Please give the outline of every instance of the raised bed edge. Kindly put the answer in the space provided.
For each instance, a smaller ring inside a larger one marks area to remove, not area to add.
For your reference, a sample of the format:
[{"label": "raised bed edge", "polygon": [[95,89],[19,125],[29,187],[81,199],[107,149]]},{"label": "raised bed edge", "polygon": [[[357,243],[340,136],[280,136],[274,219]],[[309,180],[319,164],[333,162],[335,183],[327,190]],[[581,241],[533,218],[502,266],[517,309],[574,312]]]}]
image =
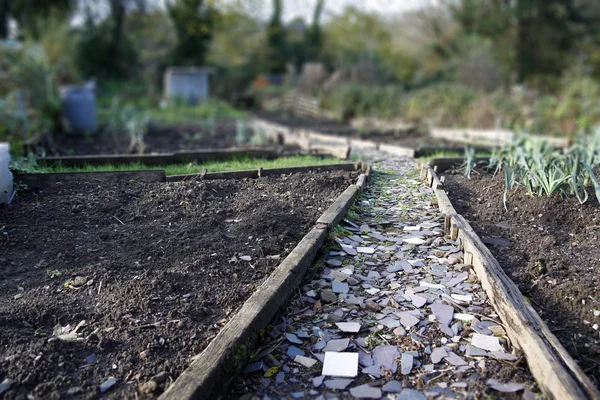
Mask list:
[{"label": "raised bed edge", "polygon": [[153,183],[156,182],[166,182],[167,178],[164,170],[136,170],[132,171],[116,171],[94,172],[76,172],[52,173],[14,174],[14,182],[18,184],[24,184],[31,188],[44,188],[59,182],[93,181],[103,182],[127,180],[128,181],[136,181]]},{"label": "raised bed edge", "polygon": [[[313,263],[317,253],[325,242],[328,232],[336,225],[330,225],[341,220],[360,192],[361,186],[352,183],[324,213],[319,220],[330,221],[317,223],[267,279],[247,301],[203,351],[194,360],[190,365],[158,399],[165,400],[200,399],[216,398],[241,366],[235,359],[241,355],[235,352],[246,351],[255,341],[259,330],[267,326],[277,311],[287,300],[295,288],[301,281],[309,266]],[[362,179],[366,182],[366,174],[361,174]]]},{"label": "raised bed edge", "polygon": [[440,179],[433,170],[432,163],[421,165],[421,177],[427,179],[428,184],[434,189],[440,210],[446,217],[445,227],[453,239],[459,239],[465,255],[465,263],[471,264],[480,280],[484,289],[502,320],[509,336],[516,346],[522,350],[526,357],[530,369],[539,386],[548,397],[558,400],[569,399],[600,399],[600,392],[573,359],[537,313],[526,300],[516,285],[506,274],[498,262],[464,217],[456,212],[445,191],[439,185]]},{"label": "raised bed edge", "polygon": [[138,162],[147,165],[157,165],[174,164],[189,161],[214,161],[230,159],[235,156],[242,156],[246,155],[251,157],[274,158],[278,156],[278,149],[270,148],[253,148],[232,148],[191,151],[179,151],[170,153],[148,154],[85,155],[77,156],[54,156],[37,158],[38,163],[45,165],[61,163],[61,165],[73,167],[79,167],[87,165],[120,164],[124,164]]}]

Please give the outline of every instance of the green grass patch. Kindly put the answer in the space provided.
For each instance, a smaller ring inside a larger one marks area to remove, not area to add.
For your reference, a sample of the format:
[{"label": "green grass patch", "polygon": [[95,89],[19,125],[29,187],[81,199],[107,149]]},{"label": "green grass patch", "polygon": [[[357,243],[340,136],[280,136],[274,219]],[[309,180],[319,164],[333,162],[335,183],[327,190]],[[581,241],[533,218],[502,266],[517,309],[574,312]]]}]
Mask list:
[{"label": "green grass patch", "polygon": [[60,165],[27,167],[16,168],[12,171],[16,173],[22,172],[27,173],[88,172],[105,172],[138,170],[161,169],[165,169],[167,175],[175,175],[200,173],[204,168],[209,172],[218,172],[240,170],[255,169],[259,167],[268,168],[284,168],[289,167],[335,164],[342,163],[339,159],[328,157],[302,156],[292,156],[269,160],[261,158],[252,158],[246,157],[238,158],[226,161],[194,162],[159,166],[149,166],[139,163],[135,163],[115,165],[110,164],[95,166],[88,165],[81,167],[68,167]]}]

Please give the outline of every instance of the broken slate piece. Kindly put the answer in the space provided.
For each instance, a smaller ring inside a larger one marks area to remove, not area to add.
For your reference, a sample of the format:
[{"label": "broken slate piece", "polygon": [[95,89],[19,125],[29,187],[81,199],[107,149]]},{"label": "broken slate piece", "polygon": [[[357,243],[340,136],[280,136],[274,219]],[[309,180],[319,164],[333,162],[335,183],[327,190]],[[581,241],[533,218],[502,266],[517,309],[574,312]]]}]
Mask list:
[{"label": "broken slate piece", "polygon": [[412,389],[403,389],[401,393],[396,398],[396,400],[427,400],[426,396],[420,392]]},{"label": "broken slate piece", "polygon": [[243,374],[250,374],[263,369],[263,363],[262,361],[258,361],[258,362],[251,363],[246,366],[243,371]]},{"label": "broken slate piece", "polygon": [[389,329],[393,329],[399,326],[400,324],[401,323],[397,320],[390,317],[385,317],[379,321],[379,323],[385,326]]},{"label": "broken slate piece", "polygon": [[448,356],[446,356],[445,360],[449,363],[455,366],[461,366],[468,365],[468,363],[463,359],[457,355],[453,352],[448,352]]},{"label": "broken slate piece", "polygon": [[502,351],[503,349],[497,337],[491,336],[482,335],[477,333],[473,333],[471,344],[476,347],[484,350],[491,351]]},{"label": "broken slate piece", "polygon": [[342,261],[338,259],[329,259],[325,262],[328,264],[334,267],[338,267],[342,265]]},{"label": "broken slate piece", "polygon": [[420,308],[426,304],[427,303],[427,299],[421,296],[420,296],[413,294],[408,294],[403,297],[408,297],[412,302],[412,303],[415,307]]},{"label": "broken slate piece", "polygon": [[471,344],[467,344],[466,350],[465,354],[470,357],[478,357],[485,356],[488,352],[484,350],[476,347]]},{"label": "broken slate piece", "polygon": [[410,237],[402,239],[405,243],[415,245],[420,245],[425,243],[425,240],[422,239],[417,237]]},{"label": "broken slate piece", "polygon": [[323,383],[323,381],[325,377],[326,376],[322,375],[317,377],[312,378],[312,382],[314,387],[320,387]]},{"label": "broken slate piece", "polygon": [[323,365],[322,375],[341,377],[356,377],[358,373],[358,353],[326,352]]},{"label": "broken slate piece", "polygon": [[298,338],[295,334],[290,333],[286,333],[286,337],[289,342],[302,345],[303,343],[303,341]]},{"label": "broken slate piece", "polygon": [[298,355],[304,356],[306,354],[302,350],[295,346],[289,346],[287,350],[287,354],[289,357],[293,359],[294,358]]},{"label": "broken slate piece", "polygon": [[397,347],[392,345],[382,345],[375,348],[372,353],[372,356],[375,363],[380,365],[384,368],[391,371],[392,373],[396,372],[398,365],[396,358],[400,357],[400,353]]},{"label": "broken slate piece", "polygon": [[509,353],[494,351],[486,354],[492,358],[499,360],[511,361],[515,361],[519,358],[516,355]]},{"label": "broken slate piece", "polygon": [[447,351],[443,348],[439,347],[434,349],[433,350],[430,356],[432,363],[435,364],[439,363],[444,358],[448,356]]},{"label": "broken slate piece", "polygon": [[431,305],[431,309],[437,320],[440,324],[448,325],[452,320],[454,312],[454,307],[447,305],[437,302],[436,302]]},{"label": "broken slate piece", "polygon": [[381,367],[379,364],[375,364],[368,367],[362,369],[362,373],[370,375],[377,379],[381,378]]},{"label": "broken slate piece", "polygon": [[311,358],[298,355],[297,355],[294,359],[295,362],[300,364],[308,368],[310,368],[317,363],[317,361]]},{"label": "broken slate piece", "polygon": [[324,382],[326,387],[330,389],[343,390],[347,388],[354,380],[352,379],[333,379]]},{"label": "broken slate piece", "polygon": [[504,393],[511,393],[519,391],[524,389],[525,385],[524,383],[516,383],[514,382],[502,383],[495,379],[490,379],[486,382],[491,388]]},{"label": "broken slate piece", "polygon": [[385,384],[382,388],[383,391],[387,393],[400,393],[402,390],[402,383],[394,380],[395,381],[390,381]]},{"label": "broken slate piece", "polygon": [[276,375],[275,379],[275,383],[279,385],[285,381],[285,373],[281,371]]},{"label": "broken slate piece", "polygon": [[339,329],[343,332],[355,333],[359,332],[361,328],[361,324],[357,322],[337,322],[336,324],[338,328]]},{"label": "broken slate piece", "polygon": [[375,248],[369,247],[357,247],[357,249],[356,249],[358,253],[371,254],[375,253]]},{"label": "broken slate piece", "polygon": [[332,284],[332,289],[334,293],[344,293],[344,294],[348,293],[349,289],[348,283],[336,281],[333,281]]},{"label": "broken slate piece", "polygon": [[401,312],[403,313],[399,313],[400,319],[401,324],[406,328],[410,328],[420,322],[419,318],[418,318],[407,312]]},{"label": "broken slate piece", "polygon": [[454,313],[454,318],[460,321],[468,322],[473,321],[475,317],[474,316],[470,314],[460,313],[456,313],[455,315]]},{"label": "broken slate piece", "polygon": [[358,386],[350,389],[350,393],[353,397],[357,398],[361,398],[378,399],[382,397],[381,389],[364,384],[365,385]]},{"label": "broken slate piece", "polygon": [[341,352],[345,350],[346,350],[349,345],[350,340],[346,338],[347,339],[340,339],[330,340],[327,344],[327,345],[323,350],[323,352]]},{"label": "broken slate piece", "polygon": [[401,363],[401,372],[403,375],[407,375],[411,372],[413,365],[413,355],[410,354],[406,352],[404,352],[403,354],[402,352]]},{"label": "broken slate piece", "polygon": [[111,378],[109,378],[101,384],[99,388],[101,393],[105,393],[107,391],[115,385],[117,381],[115,378],[109,377]]},{"label": "broken slate piece", "polygon": [[5,378],[0,384],[0,395],[9,390],[10,388],[16,381],[9,378]]}]

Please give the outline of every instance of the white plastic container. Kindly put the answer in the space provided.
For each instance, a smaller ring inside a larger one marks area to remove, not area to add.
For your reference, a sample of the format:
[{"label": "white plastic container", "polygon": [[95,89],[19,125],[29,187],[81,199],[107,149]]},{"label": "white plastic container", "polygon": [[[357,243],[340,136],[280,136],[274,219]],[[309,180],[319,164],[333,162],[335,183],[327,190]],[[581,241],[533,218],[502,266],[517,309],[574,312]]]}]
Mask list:
[{"label": "white plastic container", "polygon": [[13,178],[12,174],[9,169],[10,154],[9,153],[9,143],[0,143],[0,203],[8,203],[11,198],[13,191]]}]

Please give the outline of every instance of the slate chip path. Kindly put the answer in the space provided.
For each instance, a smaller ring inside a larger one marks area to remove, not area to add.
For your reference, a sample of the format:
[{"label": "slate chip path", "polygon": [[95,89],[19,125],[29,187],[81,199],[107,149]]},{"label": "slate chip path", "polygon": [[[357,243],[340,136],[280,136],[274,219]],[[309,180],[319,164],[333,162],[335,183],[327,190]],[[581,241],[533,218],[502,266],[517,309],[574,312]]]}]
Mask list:
[{"label": "slate chip path", "polygon": [[[279,316],[275,318],[260,345],[262,352],[248,363],[254,367],[264,357],[275,358],[281,365],[270,368],[265,362],[262,370],[237,377],[227,398],[264,399],[308,398],[321,400],[359,398],[398,399],[525,398],[539,391],[529,372],[522,356],[503,335],[504,328],[470,266],[464,264],[460,244],[445,236],[443,230],[444,217],[439,213],[433,191],[420,181],[415,162],[411,159],[390,157],[375,150],[361,150],[360,157],[375,166],[369,184],[349,215],[341,224],[343,236],[332,234],[327,245],[328,253],[316,263],[322,267],[305,280]],[[339,353],[340,357],[332,357],[332,352]]]}]

